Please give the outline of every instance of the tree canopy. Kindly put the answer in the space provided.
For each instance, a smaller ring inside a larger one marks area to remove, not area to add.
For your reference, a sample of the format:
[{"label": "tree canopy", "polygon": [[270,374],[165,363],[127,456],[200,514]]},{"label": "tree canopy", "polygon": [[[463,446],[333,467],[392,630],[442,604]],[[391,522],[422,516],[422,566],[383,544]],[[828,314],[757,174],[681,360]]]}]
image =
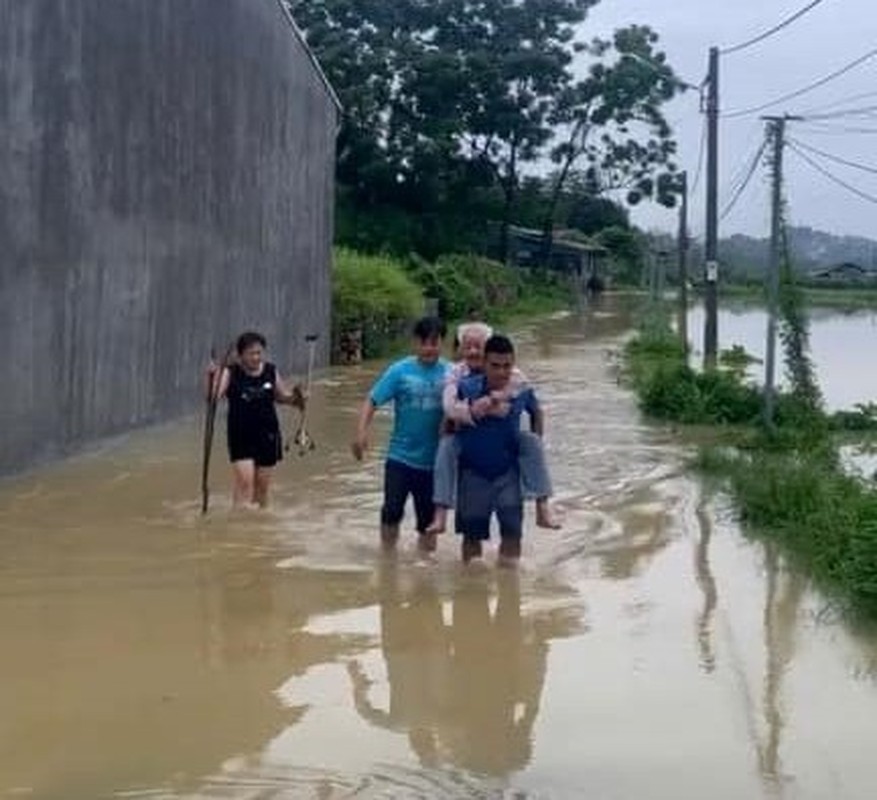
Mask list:
[{"label": "tree canopy", "polygon": [[[343,117],[338,143],[338,236],[342,242],[365,249],[415,251],[427,256],[478,244],[489,221],[535,225],[550,231],[554,225],[580,224],[591,233],[602,213],[608,225],[627,225],[626,212],[609,199],[621,192],[629,204],[648,198],[672,206],[675,196],[674,140],[661,108],[683,87],[658,47],[658,35],[645,25],[623,28],[607,41],[583,39],[588,12],[599,0],[302,0],[289,6],[342,101]],[[550,165],[555,169],[544,177],[533,177]]]}]

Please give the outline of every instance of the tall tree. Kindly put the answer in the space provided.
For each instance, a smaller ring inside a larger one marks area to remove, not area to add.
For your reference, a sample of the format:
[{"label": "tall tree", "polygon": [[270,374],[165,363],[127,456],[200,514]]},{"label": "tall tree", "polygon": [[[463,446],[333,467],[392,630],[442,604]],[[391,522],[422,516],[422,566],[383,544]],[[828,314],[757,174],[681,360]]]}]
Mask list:
[{"label": "tall tree", "polygon": [[[553,217],[570,176],[586,158],[588,178],[595,194],[624,185],[633,192],[631,199],[661,195],[659,166],[667,164],[672,148],[668,128],[659,113],[660,103],[675,92],[674,78],[649,28],[633,28],[617,33],[613,42],[584,44],[576,40],[593,0],[301,0],[290,7],[341,98],[344,112],[338,144],[339,232],[362,246],[414,249],[428,255],[468,243],[465,236],[478,232],[478,221],[500,217],[506,252],[509,226],[515,219],[526,165],[546,158],[558,131],[569,137],[554,148],[558,180],[546,197],[551,207],[536,224]],[[596,62],[585,80],[574,80],[573,58],[586,50]],[[528,216],[542,195],[528,190]]]},{"label": "tall tree", "polygon": [[666,54],[656,49],[658,35],[648,26],[633,25],[615,32],[611,42],[596,40],[587,49],[594,61],[584,79],[568,86],[556,99],[550,122],[566,131],[564,139],[552,149],[551,158],[560,168],[555,172],[551,198],[543,221],[544,235],[543,260],[547,262],[550,257],[557,206],[566,184],[580,162],[586,161],[586,174],[594,196],[610,191],[626,190],[628,202],[633,205],[647,197],[669,206],[674,205],[676,192],[675,167],[671,160],[676,148],[671,129],[662,112],[662,106],[685,87],[667,63]]},{"label": "tall tree", "polygon": [[585,20],[587,12],[599,0],[435,0],[435,47],[453,57],[461,79],[456,85],[458,92],[454,104],[460,126],[458,134],[462,151],[467,157],[486,164],[503,192],[501,248],[504,258],[508,252],[508,231],[514,214],[522,165],[539,159],[553,134],[550,117],[554,99],[571,80],[571,65],[577,26]]}]

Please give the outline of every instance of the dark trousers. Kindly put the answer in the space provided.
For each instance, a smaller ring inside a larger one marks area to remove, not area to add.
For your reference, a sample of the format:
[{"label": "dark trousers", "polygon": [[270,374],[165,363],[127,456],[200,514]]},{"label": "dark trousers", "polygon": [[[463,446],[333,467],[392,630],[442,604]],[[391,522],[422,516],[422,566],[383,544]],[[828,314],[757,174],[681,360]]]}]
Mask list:
[{"label": "dark trousers", "polygon": [[413,496],[418,533],[423,533],[430,524],[434,512],[433,493],[433,482],[434,474],[432,470],[420,470],[393,460],[387,460],[385,467],[384,494],[384,503],[381,513],[381,521],[383,525],[397,526],[403,520],[405,505],[409,495]]}]

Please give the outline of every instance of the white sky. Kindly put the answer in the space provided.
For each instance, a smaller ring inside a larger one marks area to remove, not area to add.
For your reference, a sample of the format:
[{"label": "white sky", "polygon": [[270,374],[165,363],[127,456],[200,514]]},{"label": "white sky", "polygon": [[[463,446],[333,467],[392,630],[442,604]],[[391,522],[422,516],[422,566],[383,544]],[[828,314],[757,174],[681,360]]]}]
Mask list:
[{"label": "white sky", "polygon": [[[761,104],[802,87],[842,67],[877,46],[877,0],[828,0],[775,36],[747,50],[721,58],[721,109],[728,112]],[[586,21],[582,37],[607,36],[613,29],[631,24],[648,24],[660,34],[662,46],[680,77],[698,85],[706,73],[709,46],[729,47],[768,29],[806,4],[805,0],[602,0]],[[831,183],[789,151],[786,160],[787,193],[791,222],[841,234],[856,234],[877,238],[877,206]],[[804,96],[761,113],[801,113],[834,104],[830,110],[877,105],[877,56],[842,77]],[[807,144],[843,158],[877,168],[877,113],[871,116],[832,121],[832,127],[873,128],[873,133],[816,133],[804,123],[790,123],[789,134]],[[727,200],[732,177],[750,161],[763,135],[764,123],[755,115],[720,122],[720,212]],[[720,235],[744,233],[764,237],[768,231],[768,190],[764,166],[721,226]],[[693,176],[697,163],[703,120],[699,112],[697,92],[691,90],[668,106],[667,116],[673,124],[680,147],[678,162]],[[676,230],[676,212],[646,203],[632,214],[635,221],[644,227]],[[877,198],[877,176],[831,162],[822,162],[837,176]],[[692,203],[690,226],[694,235],[702,235],[704,224],[703,177]],[[872,91],[874,95],[838,105],[841,100]]]}]

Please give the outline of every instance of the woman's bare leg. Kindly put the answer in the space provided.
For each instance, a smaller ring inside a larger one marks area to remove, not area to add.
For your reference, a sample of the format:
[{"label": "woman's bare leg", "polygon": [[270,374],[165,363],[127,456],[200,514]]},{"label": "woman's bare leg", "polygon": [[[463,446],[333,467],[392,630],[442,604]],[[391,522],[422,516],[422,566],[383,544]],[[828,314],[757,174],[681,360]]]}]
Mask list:
[{"label": "woman's bare leg", "polygon": [[256,467],[255,474],[253,500],[261,508],[267,508],[269,501],[269,494],[270,486],[274,471],[273,467]]},{"label": "woman's bare leg", "polygon": [[233,506],[235,509],[244,508],[250,505],[254,502],[256,468],[253,460],[240,460],[232,463],[232,467],[234,479],[233,496]]}]

